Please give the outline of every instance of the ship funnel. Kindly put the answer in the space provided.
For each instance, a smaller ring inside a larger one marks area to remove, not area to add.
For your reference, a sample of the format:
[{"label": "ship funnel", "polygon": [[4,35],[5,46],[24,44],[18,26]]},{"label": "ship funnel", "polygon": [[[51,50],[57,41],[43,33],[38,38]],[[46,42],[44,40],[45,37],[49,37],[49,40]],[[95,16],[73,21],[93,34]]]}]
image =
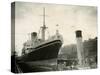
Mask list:
[{"label": "ship funnel", "polygon": [[37,33],[36,32],[32,32],[31,35],[31,40],[33,41],[37,39]]}]

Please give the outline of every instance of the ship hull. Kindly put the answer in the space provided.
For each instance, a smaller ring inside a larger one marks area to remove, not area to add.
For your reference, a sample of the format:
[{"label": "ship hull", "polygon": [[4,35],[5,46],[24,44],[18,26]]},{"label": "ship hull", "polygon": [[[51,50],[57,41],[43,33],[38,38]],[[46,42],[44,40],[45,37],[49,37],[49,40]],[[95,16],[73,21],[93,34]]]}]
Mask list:
[{"label": "ship hull", "polygon": [[47,60],[57,58],[59,50],[62,44],[63,43],[59,40],[56,40],[48,43],[46,43],[35,48],[34,47],[34,51],[31,52],[22,56],[21,57],[21,61],[26,62],[39,61]]}]

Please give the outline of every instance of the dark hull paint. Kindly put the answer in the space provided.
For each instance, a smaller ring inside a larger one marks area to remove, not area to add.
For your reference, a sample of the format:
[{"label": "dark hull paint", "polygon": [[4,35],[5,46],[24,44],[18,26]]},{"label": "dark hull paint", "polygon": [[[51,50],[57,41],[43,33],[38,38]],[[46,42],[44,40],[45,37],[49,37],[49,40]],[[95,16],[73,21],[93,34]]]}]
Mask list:
[{"label": "dark hull paint", "polygon": [[31,52],[27,54],[26,54],[21,57],[21,61],[28,62],[34,61],[38,61],[39,59],[39,61],[43,60],[54,59],[52,58],[57,58],[59,50],[62,44],[63,43],[59,40],[55,40],[55,41],[50,42],[42,45],[34,49],[36,50]]}]

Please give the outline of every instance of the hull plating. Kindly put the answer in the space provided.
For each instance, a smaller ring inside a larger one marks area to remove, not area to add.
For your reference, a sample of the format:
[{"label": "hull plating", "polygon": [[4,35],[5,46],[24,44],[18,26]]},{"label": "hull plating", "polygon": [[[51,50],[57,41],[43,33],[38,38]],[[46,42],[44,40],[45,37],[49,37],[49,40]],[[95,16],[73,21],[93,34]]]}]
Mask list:
[{"label": "hull plating", "polygon": [[60,40],[55,40],[57,41],[53,41],[42,45],[35,48],[35,50],[29,53],[24,55],[21,57],[21,61],[27,62],[36,61],[47,60],[57,58],[59,50],[62,44]]}]

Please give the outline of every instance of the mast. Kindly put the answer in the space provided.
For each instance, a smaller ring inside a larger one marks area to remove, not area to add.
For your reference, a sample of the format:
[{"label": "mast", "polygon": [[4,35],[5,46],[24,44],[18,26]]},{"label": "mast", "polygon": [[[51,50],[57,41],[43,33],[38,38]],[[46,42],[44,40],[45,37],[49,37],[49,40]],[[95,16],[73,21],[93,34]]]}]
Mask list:
[{"label": "mast", "polygon": [[45,26],[45,8],[43,8],[43,26]]},{"label": "mast", "polygon": [[45,21],[45,8],[43,8],[43,26],[40,28],[42,28],[42,32],[41,36],[43,41],[45,41],[45,31],[47,27],[46,28]]},{"label": "mast", "polygon": [[59,26],[57,23],[56,28],[57,26],[56,33],[57,37],[59,34],[58,26]]}]

